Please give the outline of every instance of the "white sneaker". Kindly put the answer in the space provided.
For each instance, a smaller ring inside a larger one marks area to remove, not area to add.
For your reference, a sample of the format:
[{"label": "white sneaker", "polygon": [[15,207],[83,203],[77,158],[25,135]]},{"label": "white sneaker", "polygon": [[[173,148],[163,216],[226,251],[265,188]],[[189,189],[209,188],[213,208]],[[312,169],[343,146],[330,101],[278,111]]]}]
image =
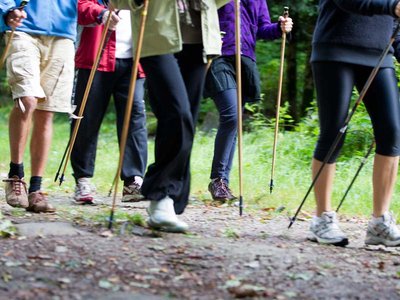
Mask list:
[{"label": "white sneaker", "polygon": [[76,204],[94,204],[94,198],[93,193],[94,195],[95,190],[94,186],[91,183],[90,178],[83,178],[85,177],[77,179],[77,184],[76,184],[74,196],[74,200]]},{"label": "white sneaker", "polygon": [[370,245],[378,245],[380,244],[391,247],[400,246],[400,231],[396,225],[396,221],[392,215],[387,211],[383,216],[376,218],[373,216],[368,225],[366,238],[365,240],[365,244]]},{"label": "white sneaker", "polygon": [[321,217],[314,216],[311,222],[310,226],[310,230],[309,234],[308,239],[322,244],[331,244],[337,246],[345,246],[348,244],[348,240],[344,233],[343,233],[339,227],[335,212],[331,211],[332,212],[325,212],[321,214]]},{"label": "white sneaker", "polygon": [[184,222],[179,220],[175,212],[174,207],[174,200],[168,196],[158,201],[152,200],[147,210],[149,217],[147,221],[148,225],[153,228],[169,232],[182,233],[187,231],[190,227]]}]

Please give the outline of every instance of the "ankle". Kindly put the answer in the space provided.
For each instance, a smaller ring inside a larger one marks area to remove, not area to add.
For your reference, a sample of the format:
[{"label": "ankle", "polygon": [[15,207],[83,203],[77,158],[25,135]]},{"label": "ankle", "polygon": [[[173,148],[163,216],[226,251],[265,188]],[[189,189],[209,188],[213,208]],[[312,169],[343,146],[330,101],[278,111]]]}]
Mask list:
[{"label": "ankle", "polygon": [[31,193],[35,192],[40,191],[41,188],[42,178],[41,176],[33,176],[30,178],[30,182],[29,191],[27,192]]},{"label": "ankle", "polygon": [[20,180],[21,179],[24,178],[24,167],[23,163],[16,163],[10,162],[10,167],[8,175],[9,178],[11,178],[14,176],[18,176]]}]

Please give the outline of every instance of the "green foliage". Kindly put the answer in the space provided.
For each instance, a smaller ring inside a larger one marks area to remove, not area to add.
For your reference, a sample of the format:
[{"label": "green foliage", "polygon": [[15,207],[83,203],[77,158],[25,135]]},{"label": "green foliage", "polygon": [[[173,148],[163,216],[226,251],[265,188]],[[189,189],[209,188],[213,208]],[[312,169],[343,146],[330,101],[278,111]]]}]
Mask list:
[{"label": "green foliage", "polygon": [[15,227],[10,220],[4,219],[0,211],[0,237],[7,238],[11,237],[16,235],[17,231]]}]

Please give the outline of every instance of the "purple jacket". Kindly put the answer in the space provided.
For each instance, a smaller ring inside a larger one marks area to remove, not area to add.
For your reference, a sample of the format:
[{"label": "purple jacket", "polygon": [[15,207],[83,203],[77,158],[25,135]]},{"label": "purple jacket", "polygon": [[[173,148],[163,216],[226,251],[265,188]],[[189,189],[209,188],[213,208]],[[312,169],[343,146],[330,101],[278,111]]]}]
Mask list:
[{"label": "purple jacket", "polygon": [[[271,23],[270,17],[267,5],[265,0],[241,0],[241,28],[242,50],[242,54],[255,60],[255,45],[257,39],[273,40],[281,37],[282,33],[280,29],[279,23]],[[235,22],[234,1],[232,1],[227,4],[218,10],[221,31],[226,33],[223,38],[222,55],[235,55]]]}]

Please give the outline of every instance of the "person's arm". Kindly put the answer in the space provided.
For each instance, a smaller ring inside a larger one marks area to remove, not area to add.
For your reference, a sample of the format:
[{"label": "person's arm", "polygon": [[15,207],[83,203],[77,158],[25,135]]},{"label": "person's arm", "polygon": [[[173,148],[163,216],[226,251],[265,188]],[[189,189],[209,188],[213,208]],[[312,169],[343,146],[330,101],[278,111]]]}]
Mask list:
[{"label": "person's arm", "polygon": [[0,28],[4,29],[7,25],[6,23],[6,19],[5,19],[9,11],[17,6],[15,1],[11,0],[2,0],[4,1],[0,1]]},{"label": "person's arm", "polygon": [[101,23],[101,17],[99,20],[99,16],[101,16],[106,11],[105,7],[99,4],[89,0],[78,0],[78,24],[84,26]]},{"label": "person's arm", "polygon": [[376,14],[385,15],[391,15],[395,17],[400,16],[400,3],[399,5],[400,0],[351,0],[352,1],[346,0],[333,0],[336,5],[342,9],[346,11],[366,15],[372,15]]},{"label": "person's arm", "polygon": [[[89,0],[78,0],[78,24],[82,26],[90,26],[88,27],[95,26],[101,24],[105,24],[108,18],[110,11],[105,7],[94,2]],[[111,22],[110,25],[109,30],[115,30],[118,23],[120,20],[116,12],[112,12]]]},{"label": "person's arm", "polygon": [[270,17],[268,7],[265,1],[260,1],[260,5],[258,17],[257,39],[272,40],[279,38],[282,36],[282,31],[281,31],[279,23],[272,23]]}]

